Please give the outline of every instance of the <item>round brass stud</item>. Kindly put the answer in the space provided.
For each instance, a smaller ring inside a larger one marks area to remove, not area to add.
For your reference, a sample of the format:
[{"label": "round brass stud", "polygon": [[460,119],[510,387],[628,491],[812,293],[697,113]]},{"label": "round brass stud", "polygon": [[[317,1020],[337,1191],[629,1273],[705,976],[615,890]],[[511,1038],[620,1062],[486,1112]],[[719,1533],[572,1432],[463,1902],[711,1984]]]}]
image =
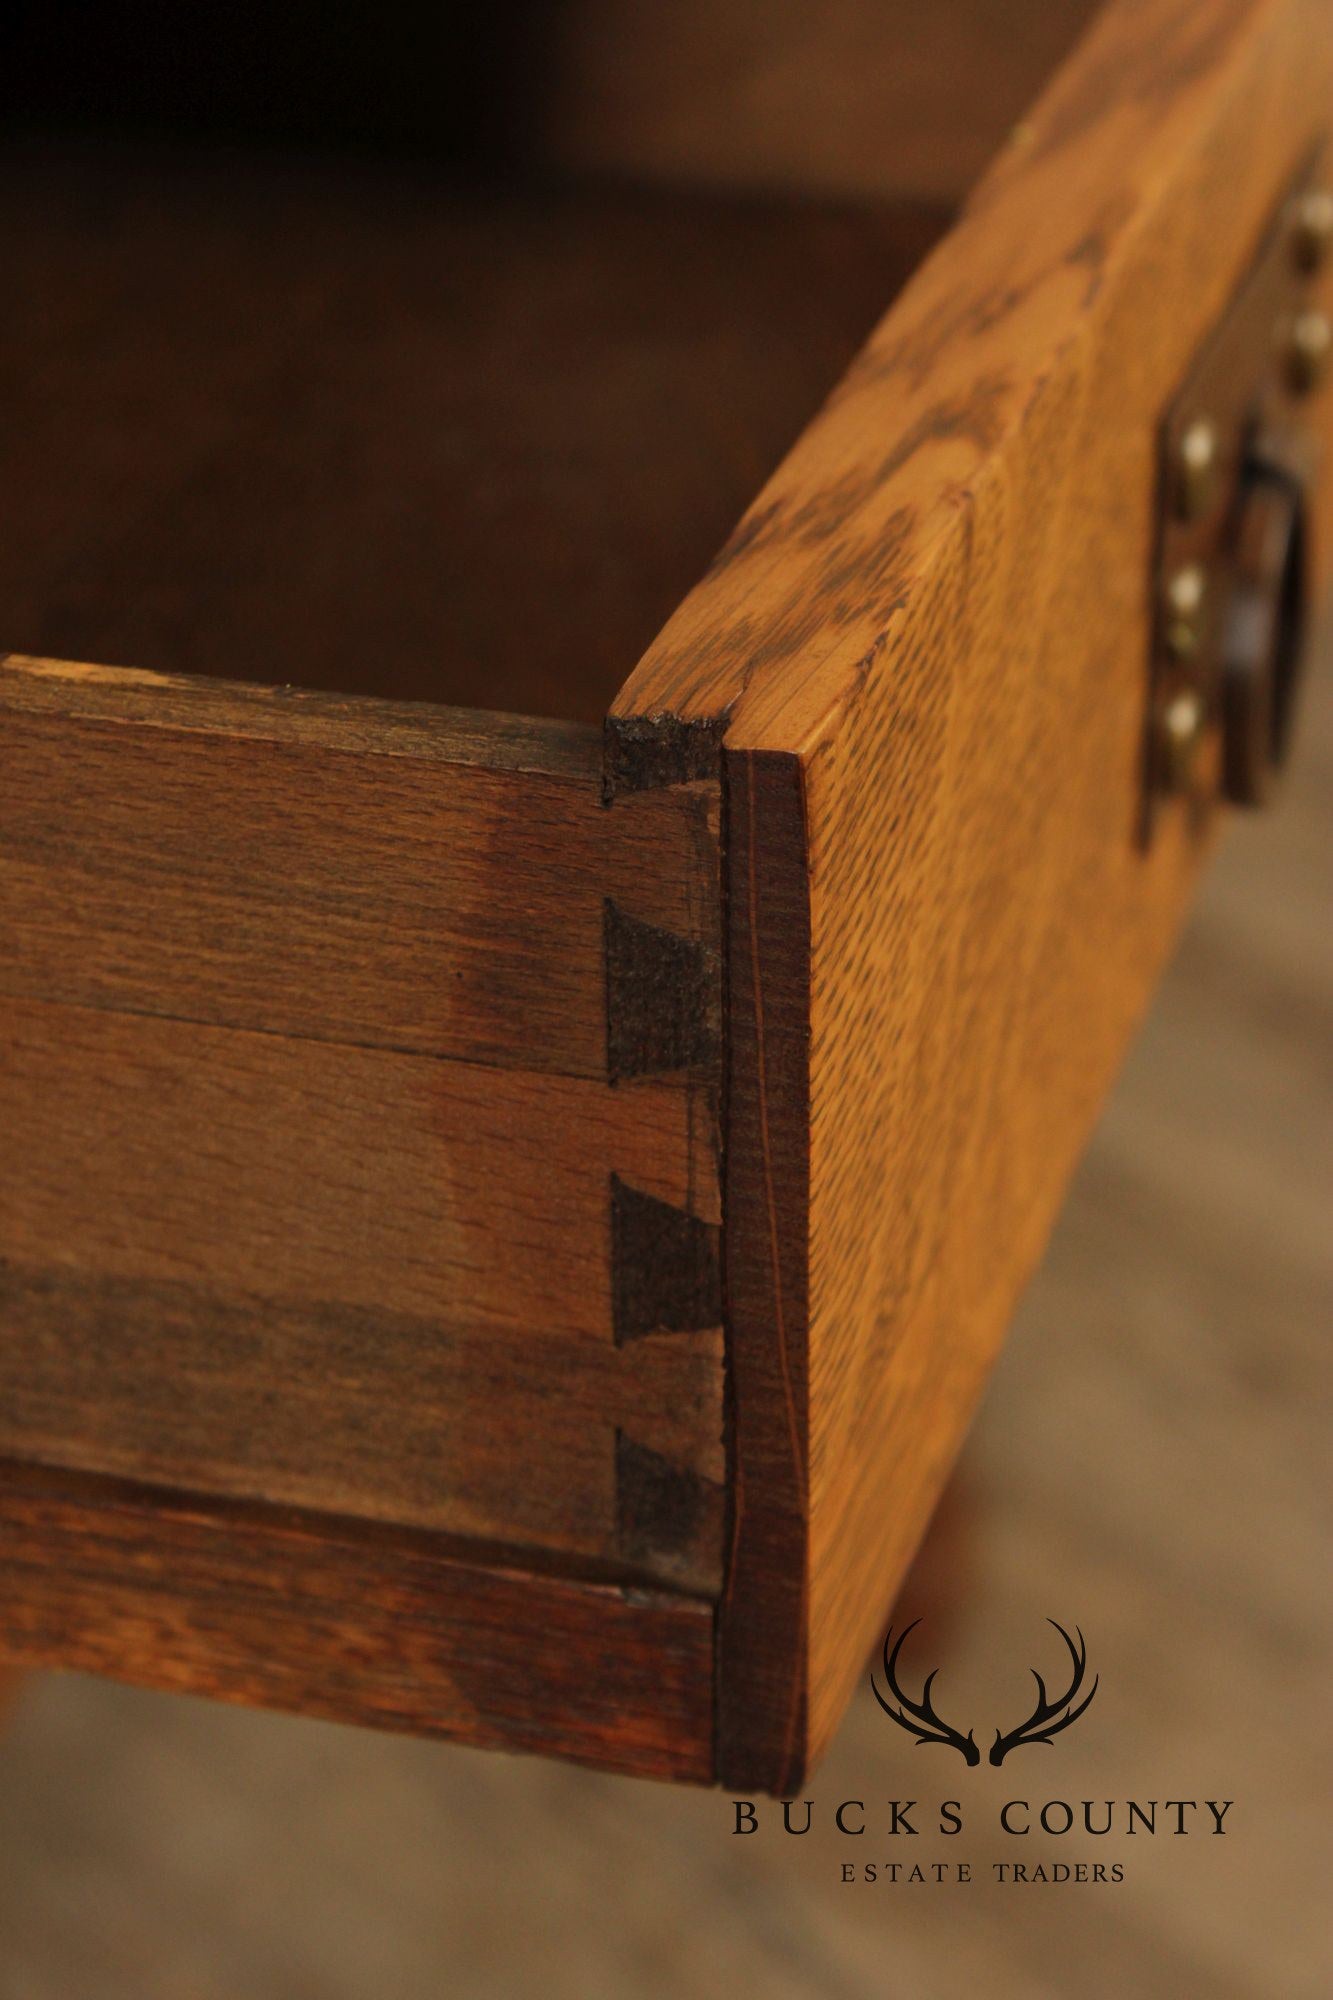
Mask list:
[{"label": "round brass stud", "polygon": [[1311,308],[1298,314],[1291,325],[1286,357],[1288,381],[1294,393],[1301,395],[1312,393],[1323,381],[1328,369],[1333,333],[1328,316],[1320,310]]},{"label": "round brass stud", "polygon": [[1173,695],[1162,710],[1159,731],[1163,779],[1168,791],[1178,792],[1186,788],[1203,735],[1206,717],[1204,703],[1196,690],[1185,688]]},{"label": "round brass stud", "polygon": [[1210,510],[1216,498],[1220,443],[1216,427],[1208,417],[1199,416],[1190,422],[1180,436],[1177,448],[1177,510],[1185,520],[1197,519]]},{"label": "round brass stud", "polygon": [[1298,269],[1305,272],[1314,272],[1322,267],[1333,250],[1333,189],[1319,188],[1299,196],[1294,208],[1292,227],[1293,256]]},{"label": "round brass stud", "polygon": [[1174,572],[1166,584],[1166,615],[1165,638],[1168,651],[1178,660],[1190,660],[1197,652],[1202,640],[1207,584],[1205,571],[1200,564],[1191,563]]}]

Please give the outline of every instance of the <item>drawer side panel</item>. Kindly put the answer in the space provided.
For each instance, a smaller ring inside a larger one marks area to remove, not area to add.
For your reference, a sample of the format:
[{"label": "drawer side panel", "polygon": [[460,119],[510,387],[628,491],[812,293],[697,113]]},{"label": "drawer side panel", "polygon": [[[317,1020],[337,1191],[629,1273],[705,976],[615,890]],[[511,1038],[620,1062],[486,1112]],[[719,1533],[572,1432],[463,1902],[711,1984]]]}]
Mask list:
[{"label": "drawer side panel", "polygon": [[0,669],[0,1129],[0,1455],[69,1472],[448,1535],[708,1595],[720,1587],[724,1498],[718,1117],[717,786],[699,782],[603,801],[597,732],[476,717],[19,661]]},{"label": "drawer side panel", "polygon": [[709,919],[706,857],[716,842],[716,808],[696,789],[647,793],[610,825],[599,796],[598,734],[552,727],[549,752],[537,723],[526,747],[469,743],[470,762],[459,757],[452,712],[246,689],[12,659],[0,664],[5,779],[0,797],[0,992],[288,1036],[411,1051],[504,1069],[606,1078],[605,901],[673,935],[696,936]]}]

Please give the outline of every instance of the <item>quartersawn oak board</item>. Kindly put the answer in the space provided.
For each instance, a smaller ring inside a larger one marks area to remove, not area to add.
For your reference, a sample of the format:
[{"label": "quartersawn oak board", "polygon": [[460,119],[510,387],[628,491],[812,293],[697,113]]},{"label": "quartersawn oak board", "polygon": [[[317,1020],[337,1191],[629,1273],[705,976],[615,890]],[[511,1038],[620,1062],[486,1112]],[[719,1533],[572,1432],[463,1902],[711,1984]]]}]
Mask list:
[{"label": "quartersawn oak board", "polygon": [[[828,1744],[939,1494],[1020,1291],[1041,1253],[1070,1173],[1163,963],[1216,826],[1215,812],[1177,804],[1146,852],[1139,835],[1160,419],[1295,176],[1326,137],[1333,103],[1333,30],[1319,0],[1156,0],[1106,7],[695,589],[669,621],[613,705],[612,733],[665,715],[673,740],[719,744],[728,819],[729,991],[727,1205],[735,1517],[719,1635],[720,1769],[725,1780],[788,1791]],[[1329,526],[1333,486],[1326,473],[1313,497],[1317,528]],[[1328,390],[1311,405],[1311,429],[1333,434]]]}]

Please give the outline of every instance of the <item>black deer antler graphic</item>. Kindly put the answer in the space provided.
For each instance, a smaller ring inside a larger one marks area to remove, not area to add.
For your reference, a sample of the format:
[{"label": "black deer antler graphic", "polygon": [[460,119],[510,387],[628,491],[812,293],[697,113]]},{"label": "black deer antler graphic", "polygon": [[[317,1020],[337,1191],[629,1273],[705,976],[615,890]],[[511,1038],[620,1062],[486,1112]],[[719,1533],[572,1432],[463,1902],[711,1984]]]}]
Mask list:
[{"label": "black deer antler graphic", "polygon": [[899,1687],[896,1676],[898,1657],[907,1638],[920,1622],[919,1618],[905,1628],[890,1652],[893,1631],[891,1626],[885,1637],[883,1652],[883,1666],[889,1690],[900,1705],[897,1709],[881,1694],[872,1673],[871,1684],[876,1700],[887,1715],[915,1737],[918,1744],[943,1744],[957,1749],[970,1767],[980,1763],[980,1754],[970,1729],[965,1737],[942,1720],[931,1707],[930,1693],[939,1669],[932,1670],[925,1681],[919,1702],[913,1702]]},{"label": "black deer antler graphic", "polygon": [[1091,1690],[1077,1706],[1072,1706],[1081,1689],[1086,1667],[1086,1646],[1080,1628],[1074,1627],[1079,1639],[1077,1646],[1062,1626],[1052,1619],[1047,1619],[1068,1646],[1073,1668],[1073,1677],[1066,1693],[1053,1702],[1049,1700],[1042,1677],[1035,1669],[1031,1670],[1038,1692],[1038,1702],[1031,1715],[1007,1735],[997,1730],[995,1741],[989,1753],[989,1763],[998,1767],[1010,1751],[1029,1744],[1050,1743],[1055,1735],[1067,1727],[1085,1711],[1097,1691],[1099,1676],[1095,1678]]}]

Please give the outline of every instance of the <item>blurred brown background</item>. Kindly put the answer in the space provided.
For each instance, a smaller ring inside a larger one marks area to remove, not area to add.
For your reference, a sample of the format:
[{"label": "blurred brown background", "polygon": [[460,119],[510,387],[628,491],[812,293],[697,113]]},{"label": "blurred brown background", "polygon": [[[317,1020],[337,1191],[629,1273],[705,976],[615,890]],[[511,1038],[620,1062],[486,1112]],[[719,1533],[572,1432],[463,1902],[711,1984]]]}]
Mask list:
[{"label": "blurred brown background", "polygon": [[[52,1677],[25,1687],[0,1746],[0,1997],[15,2000],[437,2000],[439,1995],[657,1995],[874,1996],[1311,1996],[1328,1991],[1325,1675],[1330,1614],[1322,1442],[1330,1275],[1327,1078],[1333,951],[1327,920],[1333,838],[1333,649],[1324,641],[1289,792],[1273,816],[1234,823],[1179,955],[1083,1167],[1046,1265],[1026,1301],[959,1472],[968,1547],[951,1549],[954,1606],[913,1664],[943,1662],[936,1695],[950,1716],[1015,1719],[1025,1711],[1028,1664],[1056,1667],[1047,1616],[1081,1624],[1102,1686],[1088,1715],[1063,1739],[974,1772],[892,1728],[863,1690],[831,1757],[805,1789],[827,1816],[840,1799],[962,1798],[969,1826],[958,1839],[785,1838],[770,1807],[753,1838],[734,1839],[726,1798]],[[999,1840],[990,1830],[999,1802],[1009,1799],[1234,1799],[1226,1837]],[[841,1861],[971,1859],[971,1886],[843,1885]],[[994,1884],[991,1860],[1122,1860],[1121,1885]]]}]

